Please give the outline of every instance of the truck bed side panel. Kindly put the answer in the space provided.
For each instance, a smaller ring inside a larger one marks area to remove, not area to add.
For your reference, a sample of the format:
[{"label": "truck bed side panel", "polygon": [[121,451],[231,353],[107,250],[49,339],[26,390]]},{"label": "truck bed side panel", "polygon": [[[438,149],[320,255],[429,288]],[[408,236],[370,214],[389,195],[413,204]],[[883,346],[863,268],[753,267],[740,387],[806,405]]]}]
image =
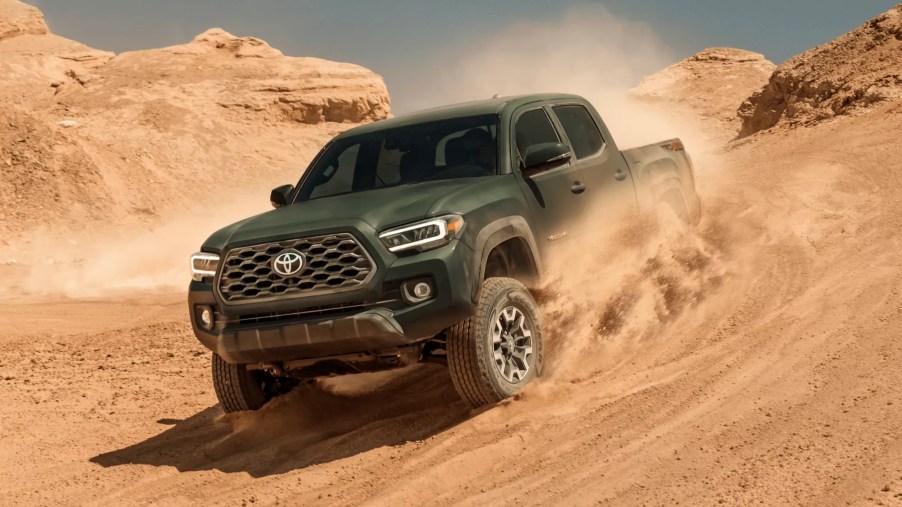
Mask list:
[{"label": "truck bed side panel", "polygon": [[675,138],[644,146],[620,151],[629,166],[636,188],[637,196],[641,210],[653,210],[659,202],[682,202],[690,220],[696,220],[700,213],[700,204],[696,191],[692,163],[681,141]]}]

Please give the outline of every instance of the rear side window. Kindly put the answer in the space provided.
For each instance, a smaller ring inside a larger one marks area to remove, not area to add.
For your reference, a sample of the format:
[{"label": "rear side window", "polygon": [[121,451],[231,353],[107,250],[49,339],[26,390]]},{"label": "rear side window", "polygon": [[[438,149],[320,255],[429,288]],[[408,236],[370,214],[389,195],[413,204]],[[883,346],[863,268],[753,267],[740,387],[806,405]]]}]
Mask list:
[{"label": "rear side window", "polygon": [[572,145],[572,148],[577,159],[581,159],[599,153],[604,143],[597,125],[589,112],[585,107],[579,105],[556,106],[553,109]]},{"label": "rear side window", "polygon": [[527,149],[532,146],[544,143],[556,143],[560,141],[555,130],[543,109],[536,109],[522,114],[518,119],[515,128],[515,135],[516,145],[521,157],[525,156]]}]

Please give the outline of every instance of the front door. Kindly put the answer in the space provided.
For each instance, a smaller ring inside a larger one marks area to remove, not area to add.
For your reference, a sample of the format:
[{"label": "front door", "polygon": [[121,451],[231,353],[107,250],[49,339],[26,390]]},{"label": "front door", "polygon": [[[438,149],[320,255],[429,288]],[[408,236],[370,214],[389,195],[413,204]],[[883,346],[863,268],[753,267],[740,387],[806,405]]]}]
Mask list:
[{"label": "front door", "polygon": [[[582,172],[578,166],[568,162],[564,165],[556,166],[526,178],[520,178],[520,184],[524,186],[524,193],[532,211],[536,240],[541,251],[547,251],[549,245],[563,240],[576,232],[569,230],[576,217],[582,214],[586,201],[583,195],[584,187]],[[514,159],[522,166],[523,156],[528,148],[538,144],[563,142],[563,137],[558,134],[545,108],[537,107],[520,112],[515,116],[512,142]]]}]

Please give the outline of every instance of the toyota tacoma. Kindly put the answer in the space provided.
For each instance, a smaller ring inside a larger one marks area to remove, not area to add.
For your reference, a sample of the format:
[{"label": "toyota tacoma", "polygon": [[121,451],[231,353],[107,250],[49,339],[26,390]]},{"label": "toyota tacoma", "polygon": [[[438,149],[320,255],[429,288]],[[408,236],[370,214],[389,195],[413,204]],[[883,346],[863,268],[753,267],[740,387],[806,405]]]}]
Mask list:
[{"label": "toyota tacoma", "polygon": [[548,94],[501,98],[455,105],[392,118],[353,128],[335,137],[317,154],[296,185],[277,186],[270,195],[275,209],[233,224],[213,233],[191,259],[192,278],[187,302],[195,336],[212,352],[212,381],[223,411],[254,410],[304,380],[325,376],[377,371],[422,362],[446,363],[456,390],[471,406],[483,406],[509,397],[543,372],[543,332],[540,312],[530,290],[542,276],[543,262],[555,245],[592,233],[587,214],[608,221],[620,215],[665,205],[687,221],[695,220],[700,210],[690,161],[680,140],[674,139],[621,152],[592,104],[576,95]]}]

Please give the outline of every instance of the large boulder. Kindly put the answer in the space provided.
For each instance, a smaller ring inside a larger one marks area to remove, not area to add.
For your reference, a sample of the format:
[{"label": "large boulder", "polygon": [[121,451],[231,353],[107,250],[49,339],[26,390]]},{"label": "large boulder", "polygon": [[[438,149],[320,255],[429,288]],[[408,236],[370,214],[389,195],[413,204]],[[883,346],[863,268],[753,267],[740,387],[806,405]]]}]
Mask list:
[{"label": "large boulder", "polygon": [[[87,86],[67,88],[61,98],[71,100],[73,104],[91,103],[93,107],[110,106],[122,97],[116,90],[131,89],[150,99],[163,99],[177,107],[184,101],[194,108],[216,105],[227,114],[270,121],[286,121],[313,124],[324,122],[357,123],[385,118],[390,112],[389,95],[380,75],[357,65],[314,58],[288,57],[258,38],[238,37],[215,27],[199,35],[189,43],[165,48],[122,53],[91,75],[92,83]],[[173,95],[173,90],[184,90],[184,96]]]},{"label": "large boulder", "polygon": [[23,3],[17,0],[0,0],[0,40],[17,36],[30,34],[35,35],[39,35],[48,33],[48,28],[45,22],[43,14],[37,8]]},{"label": "large boulder", "polygon": [[0,85],[0,101],[4,105],[17,104],[29,109],[31,103],[49,100],[56,91],[56,87],[77,75],[82,75],[112,58],[114,53],[94,49],[80,43],[50,33],[41,12],[36,8],[22,3],[17,0],[0,0]]},{"label": "large boulder", "polygon": [[793,58],[780,65],[770,78],[766,86],[743,103],[739,111],[742,124],[740,136],[744,137],[778,125],[795,126],[815,123],[838,116],[866,111],[879,102],[902,99],[902,4],[833,41],[815,48]]},{"label": "large boulder", "polygon": [[739,130],[740,122],[736,115],[736,110],[745,98],[765,84],[776,66],[759,53],[731,48],[709,48],[643,79],[630,93],[632,97],[643,101],[683,107],[683,114],[688,110],[717,130],[728,132],[731,138]]}]

